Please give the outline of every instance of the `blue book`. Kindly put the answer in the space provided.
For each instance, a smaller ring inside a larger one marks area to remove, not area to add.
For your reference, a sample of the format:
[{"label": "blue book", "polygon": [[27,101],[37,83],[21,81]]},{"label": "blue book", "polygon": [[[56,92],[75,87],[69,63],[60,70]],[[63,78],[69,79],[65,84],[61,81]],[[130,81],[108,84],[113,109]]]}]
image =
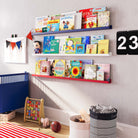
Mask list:
[{"label": "blue book", "polygon": [[43,53],[46,54],[50,54],[51,40],[55,39],[54,38],[54,36],[44,36],[43,43]]},{"label": "blue book", "polygon": [[92,35],[91,38],[91,44],[98,44],[98,42],[99,40],[103,40],[104,39],[104,35]]},{"label": "blue book", "polygon": [[85,52],[85,44],[76,44],[76,52],[74,53],[79,54],[84,54]]},{"label": "blue book", "polygon": [[59,31],[59,23],[56,23],[52,24],[47,24],[47,32],[50,32]]}]

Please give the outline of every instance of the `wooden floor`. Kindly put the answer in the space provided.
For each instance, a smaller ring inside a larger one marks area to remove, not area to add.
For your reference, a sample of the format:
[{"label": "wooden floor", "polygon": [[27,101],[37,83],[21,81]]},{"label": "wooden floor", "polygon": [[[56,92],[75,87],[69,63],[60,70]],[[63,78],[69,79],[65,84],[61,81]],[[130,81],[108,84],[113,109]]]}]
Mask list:
[{"label": "wooden floor", "polygon": [[40,132],[54,137],[57,138],[69,138],[69,127],[64,125],[62,125],[61,129],[62,130],[58,133],[53,132],[50,128],[45,129],[40,126],[36,123],[29,122],[25,122],[23,121],[24,117],[23,114],[17,113],[16,114],[16,118],[13,119],[8,122],[12,122],[24,127],[26,127]]}]

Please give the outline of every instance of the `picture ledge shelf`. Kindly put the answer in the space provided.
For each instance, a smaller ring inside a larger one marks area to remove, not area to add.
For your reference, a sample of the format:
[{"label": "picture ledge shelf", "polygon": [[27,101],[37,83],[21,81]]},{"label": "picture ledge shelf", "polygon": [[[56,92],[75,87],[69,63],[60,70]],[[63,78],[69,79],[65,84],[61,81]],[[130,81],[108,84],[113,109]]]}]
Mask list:
[{"label": "picture ledge shelf", "polygon": [[111,83],[111,79],[110,81],[103,81],[97,80],[83,79],[74,78],[60,77],[50,76],[42,75],[32,74],[32,76],[41,77],[47,78],[58,79],[71,80],[80,81],[93,82],[100,83],[104,83],[108,84]]},{"label": "picture ledge shelf", "polygon": [[66,30],[59,31],[51,32],[36,32],[32,33],[33,36],[38,35],[42,35],[55,34],[66,33],[79,32],[88,31],[92,31],[101,30],[112,29],[112,25],[105,27],[88,28],[84,29],[80,29]]},{"label": "picture ledge shelf", "polygon": [[67,57],[65,56],[70,57],[70,56],[73,57],[81,57],[79,56],[83,57],[87,57],[100,56],[112,56],[112,54],[110,51],[109,54],[31,54],[34,56],[40,57],[38,56],[43,57],[47,56],[52,57],[58,56],[61,57],[59,56],[63,57]]}]

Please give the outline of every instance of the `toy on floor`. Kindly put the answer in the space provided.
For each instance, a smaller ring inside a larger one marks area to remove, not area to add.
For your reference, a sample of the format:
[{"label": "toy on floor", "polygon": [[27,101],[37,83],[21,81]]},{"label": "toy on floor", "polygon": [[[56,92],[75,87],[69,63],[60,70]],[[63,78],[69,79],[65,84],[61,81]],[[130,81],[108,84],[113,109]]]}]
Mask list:
[{"label": "toy on floor", "polygon": [[24,122],[29,121],[39,123],[40,126],[41,123],[41,118],[44,118],[44,101],[43,99],[39,99],[31,98],[27,97],[25,102],[24,115]]},{"label": "toy on floor", "polygon": [[41,118],[41,121],[43,128],[48,128],[50,125],[50,123],[48,118]]},{"label": "toy on floor", "polygon": [[54,121],[51,123],[51,127],[52,131],[56,132],[57,134],[61,129],[61,125],[58,121]]}]

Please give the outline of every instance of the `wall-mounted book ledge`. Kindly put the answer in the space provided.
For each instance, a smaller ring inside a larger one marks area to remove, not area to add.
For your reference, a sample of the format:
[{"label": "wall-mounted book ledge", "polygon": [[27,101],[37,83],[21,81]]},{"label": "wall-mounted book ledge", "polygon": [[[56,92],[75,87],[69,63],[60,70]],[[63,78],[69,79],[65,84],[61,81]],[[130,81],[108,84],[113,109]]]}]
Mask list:
[{"label": "wall-mounted book ledge", "polygon": [[111,79],[110,81],[106,81],[94,80],[82,79],[74,78],[60,77],[50,76],[42,75],[32,74],[32,76],[41,77],[47,78],[58,79],[70,80],[79,81],[93,82],[100,83],[107,83],[105,84],[111,83]]},{"label": "wall-mounted book ledge", "polygon": [[38,32],[32,33],[33,36],[38,35],[43,35],[54,34],[67,33],[77,32],[90,31],[101,30],[112,29],[112,25],[105,27],[88,28],[84,29],[80,29],[66,30],[61,31],[47,32]]}]

